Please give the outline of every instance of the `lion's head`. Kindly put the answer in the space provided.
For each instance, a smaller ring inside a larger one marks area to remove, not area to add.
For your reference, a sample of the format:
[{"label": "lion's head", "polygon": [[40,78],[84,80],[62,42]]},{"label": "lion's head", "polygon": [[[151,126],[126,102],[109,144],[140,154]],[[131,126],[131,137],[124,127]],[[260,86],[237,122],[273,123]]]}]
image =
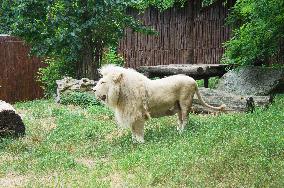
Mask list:
[{"label": "lion's head", "polygon": [[119,67],[112,65],[105,65],[100,71],[102,77],[97,84],[93,89],[95,96],[108,106],[112,108],[115,112],[116,119],[120,125],[127,126],[133,122],[144,117],[146,109],[147,98],[146,91],[145,83],[149,79],[143,75],[132,69],[125,68]]},{"label": "lion's head", "polygon": [[118,102],[119,97],[120,93],[120,83],[123,78],[123,73],[119,72],[110,72],[106,73],[102,70],[100,71],[103,77],[101,78],[93,89],[93,90],[95,93],[96,98],[100,99],[102,102],[111,107],[115,107]]}]

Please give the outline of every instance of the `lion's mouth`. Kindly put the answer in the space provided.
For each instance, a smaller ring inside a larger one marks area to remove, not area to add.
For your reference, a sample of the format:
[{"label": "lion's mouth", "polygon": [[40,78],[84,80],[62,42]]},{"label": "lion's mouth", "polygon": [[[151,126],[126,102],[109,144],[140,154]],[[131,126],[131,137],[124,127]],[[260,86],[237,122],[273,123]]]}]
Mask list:
[{"label": "lion's mouth", "polygon": [[103,95],[99,97],[102,101],[105,101],[107,97],[105,96],[107,95]]}]

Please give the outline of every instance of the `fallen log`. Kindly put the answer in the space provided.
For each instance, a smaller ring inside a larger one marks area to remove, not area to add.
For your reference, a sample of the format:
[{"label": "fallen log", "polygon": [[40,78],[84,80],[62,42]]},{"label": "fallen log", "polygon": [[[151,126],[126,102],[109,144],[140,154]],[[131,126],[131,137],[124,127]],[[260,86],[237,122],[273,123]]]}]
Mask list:
[{"label": "fallen log", "polygon": [[25,133],[25,126],[23,122],[21,117],[17,114],[15,109],[9,104],[5,102],[0,100],[0,137],[7,136],[11,136],[16,137],[23,136]]},{"label": "fallen log", "polygon": [[[225,103],[226,107],[224,111],[225,113],[240,112],[246,112],[250,111],[251,112],[253,111],[255,106],[260,106],[267,107],[272,101],[273,100],[271,96],[255,96],[241,95],[237,95],[218,90],[205,88],[201,87],[202,88],[199,88],[201,94],[204,100],[209,104],[213,106],[220,106],[220,105]],[[193,104],[192,111],[196,113],[216,113],[216,110],[212,110],[206,107],[203,107],[195,96],[193,100]]]},{"label": "fallen log", "polygon": [[144,74],[148,77],[150,78],[157,77],[162,78],[166,76],[174,75],[179,74],[184,74],[192,77],[195,79],[201,79],[210,77],[221,76],[225,74],[226,72],[226,67],[229,65],[219,64],[171,64],[169,65],[148,66],[142,66],[137,69],[139,73],[140,72]]}]

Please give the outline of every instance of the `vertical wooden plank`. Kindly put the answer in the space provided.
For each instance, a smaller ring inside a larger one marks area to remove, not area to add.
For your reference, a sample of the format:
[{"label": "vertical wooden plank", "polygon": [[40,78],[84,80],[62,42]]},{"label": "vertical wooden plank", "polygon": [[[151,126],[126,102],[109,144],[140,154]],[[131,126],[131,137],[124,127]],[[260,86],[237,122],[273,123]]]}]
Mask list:
[{"label": "vertical wooden plank", "polygon": [[31,100],[37,98],[43,97],[43,92],[39,85],[36,81],[35,77],[39,67],[43,67],[45,65],[37,58],[28,58],[28,53],[29,49],[23,42],[18,39],[14,37],[6,36],[0,36],[0,59],[1,69],[0,74],[1,86],[2,84],[0,99],[9,102],[13,102],[25,100]]},{"label": "vertical wooden plank", "polygon": [[[134,59],[136,59],[139,63],[152,65],[178,63],[218,63],[224,51],[222,44],[225,41],[229,39],[230,29],[226,26],[224,26],[224,20],[228,12],[228,7],[223,7],[221,3],[217,3],[213,6],[205,10],[200,12],[197,7],[192,5],[197,2],[190,1],[182,8],[175,7],[171,9],[161,13],[153,8],[146,11],[144,15],[139,16],[143,21],[147,25],[154,27],[161,34],[158,36],[144,36],[141,34],[137,34],[135,38],[131,37],[133,33],[128,32],[124,38],[120,43],[119,48],[124,49],[134,49],[136,52],[131,61],[132,62],[126,65],[132,67],[136,66]],[[137,53],[140,49],[144,52],[144,56],[139,56]],[[125,53],[125,56],[129,56],[129,53]]]}]

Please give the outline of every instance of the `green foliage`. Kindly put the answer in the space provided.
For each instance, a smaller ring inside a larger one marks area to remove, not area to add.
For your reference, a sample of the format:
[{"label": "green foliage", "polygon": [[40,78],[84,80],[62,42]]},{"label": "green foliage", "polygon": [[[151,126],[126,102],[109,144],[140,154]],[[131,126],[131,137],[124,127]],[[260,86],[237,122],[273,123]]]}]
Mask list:
[{"label": "green foliage", "polygon": [[86,107],[94,105],[100,105],[100,103],[99,101],[95,99],[94,95],[88,94],[90,93],[82,92],[72,92],[68,93],[63,93],[60,98],[60,103],[65,105],[69,105],[70,104],[79,106]]},{"label": "green foliage", "polygon": [[215,2],[217,1],[215,0],[203,0],[202,3],[202,7],[205,7],[210,5],[214,3]]},{"label": "green foliage", "polygon": [[46,96],[49,97],[53,96],[56,92],[57,84],[56,85],[56,80],[61,80],[65,76],[75,77],[75,66],[69,62],[64,61],[60,61],[53,59],[46,59],[45,62],[47,66],[43,68],[40,68],[38,74],[39,74],[37,79],[41,82]]},{"label": "green foliage", "polygon": [[[214,89],[216,88],[218,83],[220,79],[219,77],[210,77],[208,82],[208,86],[209,88]],[[196,81],[198,85],[198,87],[204,87],[204,81],[203,79],[201,80],[196,80]]]},{"label": "green foliage", "polygon": [[[0,0],[0,33],[5,33],[17,36],[25,40],[32,48],[32,52],[37,55],[43,57],[50,57],[55,58],[59,57],[62,61],[70,63],[76,63],[80,66],[77,72],[84,76],[95,79],[96,74],[92,74],[100,66],[101,57],[104,47],[116,46],[118,42],[123,36],[125,28],[130,28],[137,32],[142,32],[146,34],[155,34],[154,30],[145,26],[138,20],[126,14],[127,7],[140,7],[140,9],[144,9],[151,5],[167,8],[173,5],[174,1],[150,1],[146,3],[143,1],[114,1],[110,0],[104,1],[100,0],[96,1],[92,0],[62,0],[52,1],[40,0],[34,1],[26,0],[20,1]],[[85,69],[85,65],[92,68]]]},{"label": "green foliage", "polygon": [[102,61],[102,64],[114,64],[119,66],[123,66],[125,62],[122,56],[117,53],[115,49],[116,48],[110,48],[104,53]]},{"label": "green foliage", "polygon": [[[150,120],[147,124],[145,132],[146,143],[141,145],[132,144],[130,130],[117,130],[113,112],[104,107],[96,105],[85,108],[74,106],[59,105],[50,100],[41,100],[15,104],[16,109],[25,114],[24,121],[27,128],[27,134],[25,138],[17,140],[8,139],[0,142],[0,155],[1,159],[0,168],[1,180],[25,177],[25,181],[21,182],[23,187],[54,187],[60,179],[60,185],[64,187],[110,187],[115,184],[121,183],[130,187],[218,187],[222,184],[222,187],[284,187],[284,159],[283,153],[284,147],[284,128],[283,124],[284,118],[283,106],[284,102],[284,95],[276,96],[275,103],[267,109],[257,108],[255,112],[251,114],[191,115],[184,134],[176,134],[177,117],[167,117]],[[14,187],[12,180],[10,186]]]},{"label": "green foliage", "polygon": [[229,41],[224,44],[226,49],[223,61],[229,63],[243,65],[248,65],[257,63],[260,64],[266,64],[269,60],[274,58],[279,52],[280,46],[284,39],[284,0],[238,0],[233,8],[231,13],[227,21],[229,25],[234,26],[233,37]]},{"label": "green foliage", "polygon": [[177,4],[180,4],[178,5],[183,6],[185,4],[186,0],[140,0],[138,1],[133,1],[130,5],[130,6],[141,10],[145,10],[147,8],[151,6],[155,7],[162,11],[172,7]]}]

